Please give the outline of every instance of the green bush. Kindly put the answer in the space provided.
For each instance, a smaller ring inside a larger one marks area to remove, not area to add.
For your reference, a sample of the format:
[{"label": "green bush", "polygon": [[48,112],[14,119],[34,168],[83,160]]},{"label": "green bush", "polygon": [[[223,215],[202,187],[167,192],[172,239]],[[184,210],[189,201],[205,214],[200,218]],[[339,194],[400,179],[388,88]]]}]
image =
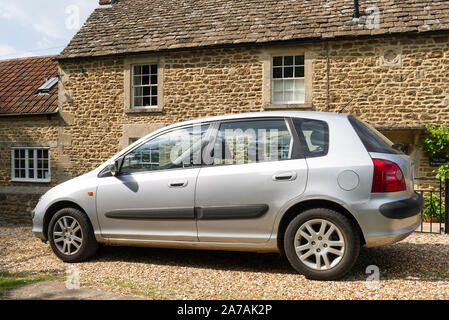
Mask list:
[{"label": "green bush", "polygon": [[[449,126],[442,124],[436,124],[432,125],[427,125],[426,130],[424,137],[421,147],[426,153],[430,157],[436,157],[449,158]],[[449,178],[449,162],[447,162],[438,168],[436,178],[444,180]]]},{"label": "green bush", "polygon": [[444,164],[440,166],[439,165],[437,176],[436,174],[436,178],[440,179],[444,181],[445,179],[449,179],[449,162]]},{"label": "green bush", "polygon": [[442,223],[444,220],[444,212],[445,214],[444,202],[443,202],[440,207],[440,199],[439,195],[433,195],[432,197],[430,196],[424,197],[424,204],[422,217],[424,219],[439,218]]},{"label": "green bush", "polygon": [[426,131],[423,142],[422,149],[426,152],[429,157],[441,156],[442,157],[449,157],[449,128],[447,125],[439,124],[434,125],[429,125],[426,127]]}]

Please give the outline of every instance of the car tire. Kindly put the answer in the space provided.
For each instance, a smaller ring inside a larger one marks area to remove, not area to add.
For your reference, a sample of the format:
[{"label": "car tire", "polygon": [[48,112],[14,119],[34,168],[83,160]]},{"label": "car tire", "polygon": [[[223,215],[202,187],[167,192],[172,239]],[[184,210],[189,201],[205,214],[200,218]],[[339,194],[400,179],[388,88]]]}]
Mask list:
[{"label": "car tire", "polygon": [[284,247],[285,253],[290,263],[294,269],[309,279],[316,280],[336,280],[341,278],[352,268],[358,257],[360,250],[360,236],[357,228],[351,220],[339,212],[330,209],[322,208],[316,208],[304,211],[294,218],[289,224],[284,235]]},{"label": "car tire", "polygon": [[98,244],[95,237],[91,223],[85,213],[75,208],[68,207],[57,211],[50,221],[48,228],[48,238],[53,251],[63,262],[79,262],[84,261],[92,257],[96,252],[98,248]]}]

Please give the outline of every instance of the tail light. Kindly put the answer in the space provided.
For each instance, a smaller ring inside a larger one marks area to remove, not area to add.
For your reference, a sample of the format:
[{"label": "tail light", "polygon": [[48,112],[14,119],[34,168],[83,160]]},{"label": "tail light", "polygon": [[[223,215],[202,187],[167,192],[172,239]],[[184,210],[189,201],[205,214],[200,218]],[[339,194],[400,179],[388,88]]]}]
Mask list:
[{"label": "tail light", "polygon": [[387,160],[377,159],[373,159],[374,169],[373,181],[372,188],[372,193],[390,192],[401,191],[406,190],[406,186],[404,177],[402,172],[398,165],[393,162]]}]

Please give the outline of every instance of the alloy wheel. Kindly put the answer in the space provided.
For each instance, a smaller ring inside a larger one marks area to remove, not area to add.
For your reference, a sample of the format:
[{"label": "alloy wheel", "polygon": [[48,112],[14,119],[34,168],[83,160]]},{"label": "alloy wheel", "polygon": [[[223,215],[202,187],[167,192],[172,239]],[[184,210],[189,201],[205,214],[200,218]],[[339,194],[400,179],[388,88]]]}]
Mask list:
[{"label": "alloy wheel", "polygon": [[341,231],[336,225],[329,221],[324,219],[314,219],[304,222],[297,231],[294,240],[294,248],[301,262],[311,269],[323,271],[334,268],[342,259],[345,252],[345,240]]},{"label": "alloy wheel", "polygon": [[77,253],[80,249],[83,242],[83,235],[81,227],[77,220],[70,216],[63,216],[58,219],[54,225],[53,232],[53,240],[56,247],[60,252],[66,255],[73,255]]}]

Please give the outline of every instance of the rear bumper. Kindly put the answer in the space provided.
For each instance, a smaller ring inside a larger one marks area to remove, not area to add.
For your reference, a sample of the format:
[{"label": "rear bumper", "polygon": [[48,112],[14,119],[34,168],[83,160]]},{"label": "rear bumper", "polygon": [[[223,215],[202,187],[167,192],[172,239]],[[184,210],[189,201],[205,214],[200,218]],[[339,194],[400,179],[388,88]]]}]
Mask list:
[{"label": "rear bumper", "polygon": [[397,201],[389,202],[381,205],[379,209],[380,213],[384,216],[391,219],[402,219],[410,217],[416,215],[420,213],[423,207],[423,197],[415,192],[412,197],[405,199]]},{"label": "rear bumper", "polygon": [[414,231],[419,227],[421,222],[420,218],[417,222],[403,229],[395,230],[390,231],[383,234],[373,236],[369,236],[365,238],[366,243],[366,247],[373,247],[386,245],[398,242],[406,238]]},{"label": "rear bumper", "polygon": [[[366,247],[373,247],[385,245],[397,242],[402,240],[411,234],[421,223],[421,217],[420,213],[423,206],[423,198],[415,192],[412,195],[395,197],[376,196],[368,202],[362,203],[354,206],[356,212],[355,216],[361,228],[365,239]],[[388,195],[393,196],[393,194]]]}]

